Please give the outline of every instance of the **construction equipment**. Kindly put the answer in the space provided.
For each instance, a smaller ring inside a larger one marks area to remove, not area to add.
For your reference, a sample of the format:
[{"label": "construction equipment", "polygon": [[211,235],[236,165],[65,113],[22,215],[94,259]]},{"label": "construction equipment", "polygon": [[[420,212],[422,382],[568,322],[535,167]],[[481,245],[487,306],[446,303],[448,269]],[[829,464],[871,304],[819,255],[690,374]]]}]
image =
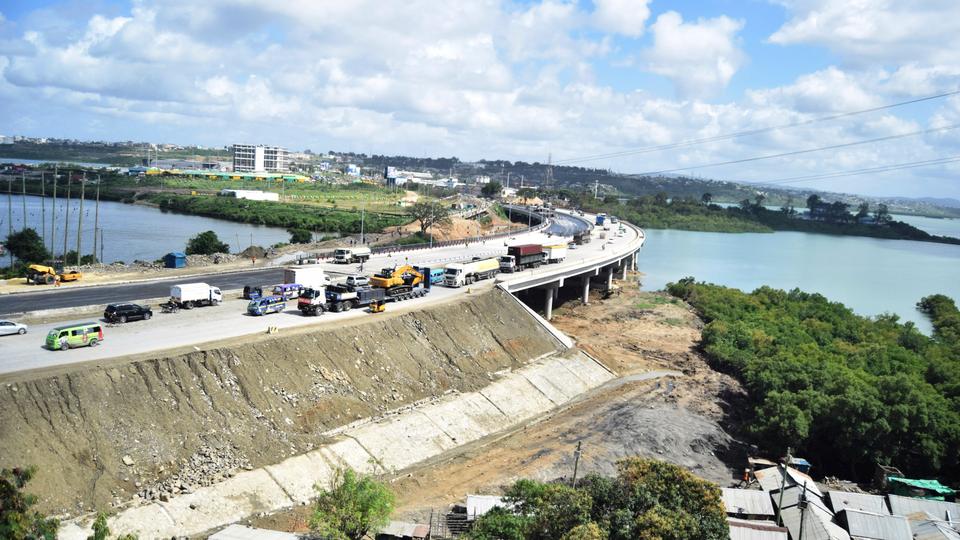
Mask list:
[{"label": "construction equipment", "polygon": [[64,271],[63,265],[62,261],[46,261],[45,264],[32,264],[28,266],[26,276],[27,283],[52,285],[58,280],[61,282],[76,281],[82,278],[82,273],[78,271]]},{"label": "construction equipment", "polygon": [[384,312],[386,308],[386,303],[381,300],[380,301],[372,302],[369,306],[369,311],[372,313],[379,313]]},{"label": "construction equipment", "polygon": [[418,271],[413,266],[407,265],[403,265],[392,268],[384,268],[381,272],[376,274],[370,278],[370,287],[379,288],[385,289],[387,297],[395,297],[407,295],[414,292],[414,288],[424,283],[424,275]]}]

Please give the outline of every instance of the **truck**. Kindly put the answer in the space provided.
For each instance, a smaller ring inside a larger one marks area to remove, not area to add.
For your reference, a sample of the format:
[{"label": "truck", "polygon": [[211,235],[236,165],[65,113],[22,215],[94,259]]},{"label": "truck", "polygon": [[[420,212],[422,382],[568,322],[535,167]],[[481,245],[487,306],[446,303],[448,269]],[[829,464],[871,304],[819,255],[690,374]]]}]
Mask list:
[{"label": "truck", "polygon": [[170,289],[170,303],[175,305],[180,308],[189,309],[195,307],[211,305],[212,306],[218,305],[223,299],[221,290],[217,287],[211,286],[205,283],[188,283],[173,285]]},{"label": "truck", "polygon": [[603,226],[605,223],[607,219],[607,217],[605,213],[601,213],[597,215],[596,216],[595,221],[595,225],[599,226]]},{"label": "truck", "polygon": [[514,272],[521,271],[528,268],[534,268],[538,267],[546,261],[546,254],[541,244],[524,244],[520,245],[508,246],[507,255],[499,257],[498,265],[501,272]]},{"label": "truck", "polygon": [[544,246],[545,258],[547,263],[561,263],[566,257],[568,248],[566,244],[554,245]]},{"label": "truck", "polygon": [[316,316],[321,314],[325,311],[339,312],[374,304],[381,304],[386,301],[386,290],[382,288],[365,287],[353,287],[343,284],[336,284],[324,288],[314,289],[306,289],[302,291],[298,300],[298,308],[304,316]]},{"label": "truck", "polygon": [[384,289],[387,300],[397,301],[422,296],[428,291],[430,285],[424,275],[412,266],[406,265],[384,268],[369,279],[370,287]]},{"label": "truck", "polygon": [[431,284],[442,284],[444,279],[444,269],[439,267],[433,268],[429,268],[417,266],[414,266],[415,269],[426,277],[428,277]]},{"label": "truck", "polygon": [[298,266],[284,268],[283,281],[284,284],[298,284],[303,288],[314,288],[323,287],[330,283],[330,279],[325,273],[322,267],[318,266]]},{"label": "truck", "polygon": [[447,264],[444,269],[444,285],[448,287],[460,287],[465,285],[469,285],[477,281],[487,279],[494,276],[499,272],[500,268],[499,260],[495,258],[478,259],[468,262]]},{"label": "truck", "polygon": [[334,262],[338,263],[347,264],[357,262],[365,262],[371,257],[371,248],[364,246],[357,246],[359,247],[347,248],[339,248],[334,251]]}]

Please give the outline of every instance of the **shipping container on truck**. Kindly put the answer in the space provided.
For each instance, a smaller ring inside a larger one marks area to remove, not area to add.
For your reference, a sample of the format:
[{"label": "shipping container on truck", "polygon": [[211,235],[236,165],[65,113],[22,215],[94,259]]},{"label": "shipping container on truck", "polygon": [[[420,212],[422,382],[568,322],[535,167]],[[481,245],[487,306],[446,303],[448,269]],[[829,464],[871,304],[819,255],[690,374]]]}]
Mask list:
[{"label": "shipping container on truck", "polygon": [[321,288],[328,284],[330,280],[326,275],[323,268],[319,266],[298,266],[284,268],[283,284],[298,284],[303,288]]},{"label": "shipping container on truck", "polygon": [[334,262],[345,264],[357,262],[365,262],[371,257],[371,248],[364,246],[357,246],[359,247],[347,248],[339,248],[334,251]]},{"label": "shipping container on truck", "polygon": [[549,263],[560,263],[566,258],[568,246],[565,243],[560,245],[556,245],[544,246],[544,250],[546,257],[546,261]]},{"label": "shipping container on truck", "polygon": [[501,272],[515,272],[530,268],[534,268],[538,267],[546,261],[546,255],[542,245],[538,244],[525,244],[521,245],[508,246],[507,255],[499,257],[498,265]]},{"label": "shipping container on truck", "polygon": [[469,285],[477,281],[487,279],[495,276],[499,271],[500,267],[498,258],[487,258],[461,263],[451,263],[446,265],[444,269],[444,285],[448,287],[460,287],[465,285]]}]

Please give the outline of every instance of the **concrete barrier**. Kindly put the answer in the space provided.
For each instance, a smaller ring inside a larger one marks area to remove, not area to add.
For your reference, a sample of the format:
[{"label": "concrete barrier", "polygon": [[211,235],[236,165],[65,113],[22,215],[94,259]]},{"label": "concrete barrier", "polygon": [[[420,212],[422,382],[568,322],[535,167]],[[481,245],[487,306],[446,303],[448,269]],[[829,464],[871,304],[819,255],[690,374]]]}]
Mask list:
[{"label": "concrete barrier", "polygon": [[[336,440],[315,450],[254,471],[244,472],[215,485],[201,488],[191,494],[178,496],[168,502],[152,503],[124,510],[110,521],[111,530],[120,533],[134,533],[143,538],[194,536],[253,515],[309,502],[316,494],[315,485],[326,486],[339,467],[348,466],[365,473],[395,472],[441,454],[459,446],[516,426],[571,401],[581,394],[613,378],[613,373],[581,351],[568,351],[563,355],[555,355],[540,359],[507,374],[480,391],[460,394],[454,393],[377,421],[353,426],[337,432]],[[85,539],[90,532],[89,523],[66,523],[58,536],[62,539]]]}]

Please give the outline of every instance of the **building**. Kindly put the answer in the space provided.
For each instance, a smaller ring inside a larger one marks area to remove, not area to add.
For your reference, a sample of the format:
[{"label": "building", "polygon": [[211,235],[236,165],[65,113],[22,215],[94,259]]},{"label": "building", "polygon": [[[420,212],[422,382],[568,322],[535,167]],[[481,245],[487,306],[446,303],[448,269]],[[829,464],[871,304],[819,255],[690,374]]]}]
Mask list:
[{"label": "building", "polygon": [[285,148],[273,146],[233,144],[233,171],[238,172],[287,172],[289,164],[288,152]]},{"label": "building", "polygon": [[769,493],[761,490],[726,488],[721,488],[723,502],[728,515],[748,519],[771,519],[776,515]]},{"label": "building", "polygon": [[279,201],[279,194],[274,192],[267,192],[256,190],[246,190],[222,189],[220,192],[220,196],[233,197],[240,199],[244,199],[262,201]]}]

